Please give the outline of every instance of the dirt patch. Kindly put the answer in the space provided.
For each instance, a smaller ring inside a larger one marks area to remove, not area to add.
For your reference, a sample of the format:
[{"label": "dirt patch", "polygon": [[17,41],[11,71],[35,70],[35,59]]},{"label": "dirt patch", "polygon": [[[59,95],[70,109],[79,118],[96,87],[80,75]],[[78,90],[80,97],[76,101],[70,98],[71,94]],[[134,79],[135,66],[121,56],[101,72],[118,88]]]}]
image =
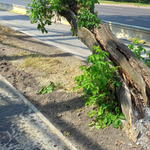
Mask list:
[{"label": "dirt patch", "polygon": [[[87,112],[91,109],[84,106],[84,100],[80,99],[80,94],[72,92],[73,87],[75,86],[74,81],[75,76],[81,74],[80,70],[78,69],[81,64],[86,64],[83,60],[69,54],[70,53],[65,53],[56,48],[52,46],[49,46],[33,38],[21,33],[17,32],[5,27],[0,26],[0,73],[28,99],[64,134],[73,144],[75,146],[80,150],[132,150],[134,149],[139,150],[143,149],[139,146],[138,146],[128,139],[124,132],[111,126],[98,131],[98,130],[94,128],[90,129],[87,125],[93,120],[87,116]],[[50,94],[40,95],[39,91],[43,85],[48,85],[52,81],[56,86],[55,90]],[[34,62],[38,59],[37,63]]]}]

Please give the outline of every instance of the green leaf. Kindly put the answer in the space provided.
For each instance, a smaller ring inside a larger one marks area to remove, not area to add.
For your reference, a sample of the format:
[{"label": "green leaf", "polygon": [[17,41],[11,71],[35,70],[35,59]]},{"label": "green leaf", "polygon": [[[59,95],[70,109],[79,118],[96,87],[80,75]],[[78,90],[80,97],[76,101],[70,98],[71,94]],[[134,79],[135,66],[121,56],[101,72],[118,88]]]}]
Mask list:
[{"label": "green leaf", "polygon": [[118,128],[118,125],[114,124],[113,125],[114,128]]},{"label": "green leaf", "polygon": [[108,124],[107,122],[108,127],[112,122],[111,119],[108,119]]},{"label": "green leaf", "polygon": [[87,113],[90,118],[94,116],[96,114],[95,110],[92,110],[91,114],[90,112]]},{"label": "green leaf", "polygon": [[116,114],[120,114],[120,109],[121,108],[117,107],[115,109]]},{"label": "green leaf", "polygon": [[120,87],[120,82],[116,81],[116,86],[119,87]]},{"label": "green leaf", "polygon": [[96,127],[99,131],[101,128],[102,127],[98,124],[97,123]]},{"label": "green leaf", "polygon": [[103,125],[104,123],[106,125],[108,121],[107,117],[105,117],[103,121]]},{"label": "green leaf", "polygon": [[124,121],[125,119],[125,117],[123,113],[122,112],[119,116],[119,118],[123,119]]},{"label": "green leaf", "polygon": [[98,112],[98,116],[101,116],[103,113],[104,112],[102,108],[99,108]]},{"label": "green leaf", "polygon": [[95,125],[95,122],[91,122],[93,123],[91,123],[87,125],[91,127]]},{"label": "green leaf", "polygon": [[139,46],[139,44],[138,40],[140,39],[135,39],[133,43],[134,44],[138,44]]},{"label": "green leaf", "polygon": [[118,125],[116,126],[121,125],[122,125],[122,122],[118,119],[117,119],[113,121],[113,124]]},{"label": "green leaf", "polygon": [[53,82],[49,82],[51,83],[46,87],[47,86],[42,86],[41,91],[40,89],[39,94],[43,94],[43,95],[47,93],[52,93],[54,89],[54,83]]}]

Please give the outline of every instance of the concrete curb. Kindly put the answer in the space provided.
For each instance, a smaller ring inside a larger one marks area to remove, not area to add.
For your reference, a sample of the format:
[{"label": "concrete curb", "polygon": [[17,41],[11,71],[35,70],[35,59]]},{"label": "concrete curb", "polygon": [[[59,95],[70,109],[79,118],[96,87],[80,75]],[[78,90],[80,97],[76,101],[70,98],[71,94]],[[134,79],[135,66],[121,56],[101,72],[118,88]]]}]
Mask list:
[{"label": "concrete curb", "polygon": [[103,23],[110,28],[114,35],[119,38],[123,38],[127,39],[132,38],[138,38],[145,41],[150,42],[150,30],[149,28],[145,28],[137,26],[128,25],[114,22],[110,22],[108,21],[102,20]]},{"label": "concrete curb", "polygon": [[23,6],[19,5],[10,4],[4,3],[0,3],[0,9],[2,9],[14,12],[21,14],[26,15],[28,10],[30,10],[30,8],[28,7]]},{"label": "concrete curb", "polygon": [[38,118],[42,120],[49,128],[52,132],[58,136],[60,140],[62,140],[70,150],[77,150],[73,145],[60,131],[48,120],[47,121],[47,117],[46,119],[42,113],[41,115],[41,112],[33,105],[29,102],[29,100],[24,97],[15,87],[11,84],[0,74],[0,78],[1,78],[3,82],[5,82],[7,86],[8,86],[22,99],[25,103],[26,104],[34,111]]},{"label": "concrete curb", "polygon": [[[133,26],[119,23],[106,21],[104,20],[101,21],[110,28],[114,35],[118,38],[122,38],[126,39],[133,38],[139,38],[140,40],[144,40],[144,41],[149,44],[145,44],[148,45],[149,45],[150,41],[150,29],[137,26]],[[30,8],[31,7],[27,7],[19,5],[10,4],[4,3],[0,3],[0,8],[3,9],[18,13],[26,15],[26,13]],[[54,13],[54,17],[52,18],[52,22],[65,24],[68,25],[69,25],[69,24],[65,18]]]}]

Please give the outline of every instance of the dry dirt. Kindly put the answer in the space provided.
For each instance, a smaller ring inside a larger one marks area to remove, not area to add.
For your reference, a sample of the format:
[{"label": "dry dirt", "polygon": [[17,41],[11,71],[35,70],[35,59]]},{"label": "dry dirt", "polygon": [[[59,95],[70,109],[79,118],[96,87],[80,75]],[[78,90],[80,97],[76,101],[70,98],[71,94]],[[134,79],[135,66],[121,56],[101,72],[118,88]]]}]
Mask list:
[{"label": "dry dirt", "polygon": [[[68,53],[65,53],[55,47],[49,46],[33,38],[26,35],[10,29],[6,27],[0,26],[0,73],[29,100],[35,105],[38,110],[39,110],[69,139],[78,150],[142,150],[142,148],[129,140],[124,131],[116,129],[111,126],[100,130],[94,129],[89,129],[88,124],[93,120],[90,118],[88,118],[87,113],[91,108],[84,107],[84,100],[81,99],[79,93],[72,92],[73,87],[75,86],[74,81],[75,76],[81,74],[80,70],[78,69],[80,65],[85,63],[84,61]],[[40,95],[39,91],[43,85],[48,85],[50,81],[54,82],[56,86],[55,90],[50,94]],[[38,65],[34,63],[36,58],[40,59]],[[47,64],[51,65],[49,68]],[[45,65],[43,65],[43,60]]]}]

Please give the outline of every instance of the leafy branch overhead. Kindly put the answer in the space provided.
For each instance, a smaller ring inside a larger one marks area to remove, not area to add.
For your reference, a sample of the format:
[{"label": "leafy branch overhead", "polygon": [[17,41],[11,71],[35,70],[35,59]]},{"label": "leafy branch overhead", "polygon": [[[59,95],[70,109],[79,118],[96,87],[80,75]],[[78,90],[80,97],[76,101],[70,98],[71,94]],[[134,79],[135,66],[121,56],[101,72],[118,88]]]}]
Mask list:
[{"label": "leafy branch overhead", "polygon": [[[97,3],[99,3],[98,0],[43,0],[31,0],[32,3],[27,6],[30,6],[31,8],[32,9],[28,11],[28,14],[30,14],[31,24],[37,23],[37,26],[38,30],[42,31],[42,33],[47,33],[46,26],[46,25],[50,25],[52,24],[51,20],[54,15],[53,16],[53,11],[54,11],[59,14],[62,10],[66,10],[66,11],[70,9],[76,14],[76,16],[78,27],[85,27],[89,29],[91,29],[94,27],[98,27],[99,22],[100,24],[100,19],[97,18],[97,13],[94,13],[94,5]],[[77,9],[78,7],[78,11]]]}]

